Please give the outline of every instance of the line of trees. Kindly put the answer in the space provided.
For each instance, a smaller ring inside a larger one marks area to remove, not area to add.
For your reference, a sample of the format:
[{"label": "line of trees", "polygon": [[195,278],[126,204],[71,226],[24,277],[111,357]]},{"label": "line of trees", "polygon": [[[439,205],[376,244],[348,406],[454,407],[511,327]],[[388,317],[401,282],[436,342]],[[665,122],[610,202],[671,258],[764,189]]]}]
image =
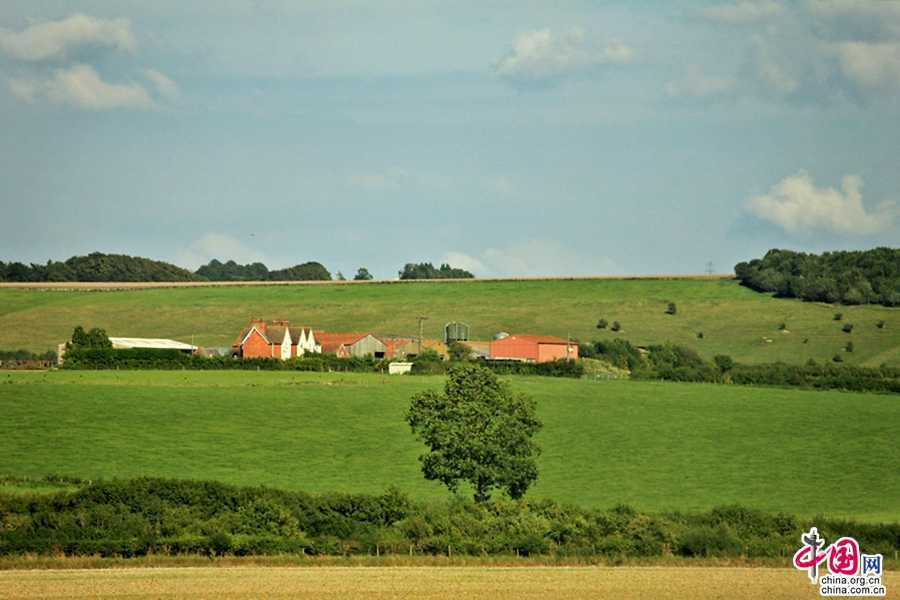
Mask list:
[{"label": "line of trees", "polygon": [[[417,502],[395,488],[378,495],[336,493],[317,495],[259,487],[239,487],[220,483],[151,478],[128,480],[81,482],[79,489],[48,494],[25,494],[0,491],[0,556],[49,555],[127,557],[147,555],[336,555],[359,554],[446,555],[449,549],[455,555],[546,555],[596,557],[612,561],[632,557],[680,556],[746,558],[791,556],[798,548],[800,534],[815,525],[825,538],[854,537],[864,553],[891,556],[900,548],[900,525],[863,523],[819,517],[813,521],[782,513],[774,515],[737,506],[725,506],[697,515],[663,515],[641,512],[623,504],[608,510],[589,510],[547,499],[529,500],[486,500],[480,504],[458,497],[444,501]],[[70,487],[77,479],[48,475],[47,482],[61,480]]]},{"label": "line of trees", "polygon": [[441,264],[439,268],[435,268],[432,263],[407,263],[404,267],[398,274],[401,280],[427,279],[471,279],[475,276],[470,272],[460,268],[454,268],[447,264]]},{"label": "line of trees", "polygon": [[48,261],[46,265],[32,264],[28,265],[18,262],[5,263],[0,260],[0,281],[11,282],[182,282],[205,281],[203,276],[161,261],[115,254],[105,254],[97,252],[84,256],[75,256],[63,262]]},{"label": "line of trees", "polygon": [[270,271],[264,264],[259,262],[245,265],[241,265],[232,260],[222,263],[214,258],[207,265],[203,265],[197,270],[197,274],[210,281],[325,281],[333,279],[331,273],[320,263],[313,261],[299,264],[289,268]]},{"label": "line of trees", "polygon": [[866,367],[839,364],[832,361],[820,364],[812,360],[801,366],[782,363],[770,363],[746,365],[737,363],[728,355],[718,355],[711,359],[702,359],[695,349],[670,343],[652,345],[640,350],[624,339],[614,339],[579,345],[579,353],[582,357],[602,360],[612,365],[629,371],[632,379],[714,383],[742,385],[755,385],[801,387],[813,389],[835,389],[866,392],[881,392],[900,393],[900,368],[884,366],[878,367]]},{"label": "line of trees", "polygon": [[817,255],[787,250],[771,249],[763,258],[739,263],[735,267],[735,273],[741,284],[760,292],[770,292],[779,297],[799,298],[803,300],[852,305],[865,304],[881,304],[887,306],[900,306],[900,249],[882,248],[863,251],[839,251]]}]

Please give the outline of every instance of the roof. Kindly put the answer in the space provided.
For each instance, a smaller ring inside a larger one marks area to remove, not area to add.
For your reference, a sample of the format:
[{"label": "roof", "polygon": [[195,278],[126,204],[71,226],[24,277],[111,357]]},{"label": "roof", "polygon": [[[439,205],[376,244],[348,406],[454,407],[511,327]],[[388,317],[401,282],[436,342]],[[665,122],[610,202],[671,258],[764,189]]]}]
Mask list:
[{"label": "roof", "polygon": [[244,327],[241,333],[238,337],[233,346],[240,346],[244,344],[252,331],[256,330],[257,332],[267,344],[271,344],[271,343],[263,332],[256,326],[250,327]]},{"label": "roof", "polygon": [[577,345],[572,342],[559,338],[551,336],[520,335],[512,335],[507,338],[503,338],[500,340],[495,340],[495,342],[501,342],[505,340],[511,340],[515,339],[524,340],[540,344],[554,344]]},{"label": "roof", "polygon": [[325,342],[321,344],[321,352],[324,354],[338,354],[338,353],[342,347],[346,348],[344,344],[340,342]]},{"label": "roof", "polygon": [[351,333],[339,333],[320,331],[313,331],[316,341],[324,345],[327,342],[339,342],[349,346],[356,343],[362,339],[372,334],[368,333],[361,333],[357,332]]},{"label": "roof", "polygon": [[281,326],[268,326],[266,330],[265,335],[270,344],[282,344],[285,337],[285,330],[288,328]]},{"label": "roof", "polygon": [[291,339],[292,344],[297,345],[299,342],[301,335],[305,331],[307,340],[312,333],[312,329],[308,327],[289,327]]},{"label": "roof", "polygon": [[185,351],[195,351],[197,347],[192,345],[167,339],[151,338],[111,337],[110,337],[109,339],[112,343],[114,347],[125,348],[164,349],[175,349]]}]

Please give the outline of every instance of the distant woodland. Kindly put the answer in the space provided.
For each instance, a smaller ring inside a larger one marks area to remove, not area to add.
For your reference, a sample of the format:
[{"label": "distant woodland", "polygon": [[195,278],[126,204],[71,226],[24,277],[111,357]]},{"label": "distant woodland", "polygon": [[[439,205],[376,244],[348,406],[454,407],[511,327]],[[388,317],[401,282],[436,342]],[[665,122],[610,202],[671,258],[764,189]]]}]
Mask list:
[{"label": "distant woodland", "polygon": [[48,261],[46,265],[34,264],[26,265],[20,262],[0,263],[0,281],[5,282],[173,282],[232,281],[331,280],[331,273],[318,262],[309,262],[285,269],[271,271],[262,263],[239,265],[232,261],[225,263],[214,260],[193,272],[165,262],[123,255],[96,252],[85,256],[75,256],[63,262]]},{"label": "distant woodland", "polygon": [[[85,256],[75,256],[63,262],[48,261],[45,266],[33,263],[27,265],[20,262],[0,263],[0,282],[143,282],[244,281],[321,281],[332,280],[332,274],[320,263],[311,261],[283,269],[269,270],[262,262],[241,265],[232,260],[223,263],[215,259],[193,272],[165,262],[123,255],[96,252]],[[437,269],[430,263],[413,264],[408,262],[400,274],[400,279],[427,279],[474,278],[470,272],[443,264]],[[372,278],[366,269],[362,268],[354,279],[365,280]],[[339,272],[336,278],[343,279]]]},{"label": "distant woodland", "polygon": [[900,249],[878,248],[872,250],[828,252],[818,255],[787,250],[771,249],[763,258],[740,263],[735,266],[735,273],[741,284],[760,292],[770,292],[779,297],[798,298],[802,300],[846,305],[877,304],[888,306],[900,306]]}]

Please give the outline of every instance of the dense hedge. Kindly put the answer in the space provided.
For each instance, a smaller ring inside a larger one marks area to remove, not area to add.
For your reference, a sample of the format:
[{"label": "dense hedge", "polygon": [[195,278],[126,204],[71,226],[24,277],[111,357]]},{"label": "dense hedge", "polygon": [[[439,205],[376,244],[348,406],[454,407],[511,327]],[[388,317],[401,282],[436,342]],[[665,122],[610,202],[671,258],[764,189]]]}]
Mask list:
[{"label": "dense hedge", "polygon": [[829,540],[851,535],[860,543],[862,552],[891,555],[900,548],[900,524],[866,524],[822,518],[811,521],[784,514],[773,515],[737,506],[720,507],[701,515],[653,515],[622,505],[606,510],[588,510],[550,500],[490,500],[478,505],[469,500],[416,502],[394,488],[378,496],[338,493],[322,495],[204,482],[144,478],[125,481],[95,482],[76,491],[45,495],[0,493],[0,556],[20,555],[133,556],[152,554],[253,555],[292,554],[447,554],[490,555],[544,555],[595,556],[613,559],[644,556],[769,557],[791,556],[799,546],[800,535],[814,525]]},{"label": "dense hedge", "polygon": [[283,360],[276,358],[236,358],[228,356],[205,357],[198,355],[187,355],[173,349],[138,349],[74,348],[66,352],[62,368],[67,369],[91,369],[176,370],[232,370],[303,371],[373,372],[377,370],[386,370],[386,363],[370,357],[358,357],[340,358],[334,355],[324,354],[314,354]]},{"label": "dense hedge", "polygon": [[804,365],[794,365],[782,363],[770,363],[750,365],[736,364],[728,355],[717,355],[711,360],[702,359],[694,349],[669,343],[648,346],[643,353],[626,340],[618,339],[580,345],[580,352],[583,356],[603,360],[613,365],[630,370],[632,379],[731,384],[799,387],[815,389],[834,389],[867,392],[881,392],[900,393],[900,368],[888,367],[863,367],[830,362],[819,364],[811,360]]},{"label": "dense hedge", "polygon": [[[123,349],[101,348],[73,348],[66,352],[62,368],[66,369],[193,370],[236,370],[364,372],[387,372],[390,360],[380,360],[369,356],[341,358],[331,354],[311,354],[286,360],[274,358],[238,358],[222,356],[208,357],[197,355],[187,355],[173,349]],[[499,374],[514,374],[580,378],[584,373],[583,366],[575,361],[562,361],[535,363],[479,361]],[[445,374],[448,362],[421,360],[414,364],[414,374]]]},{"label": "dense hedge", "polygon": [[798,298],[809,301],[850,304],[882,304],[886,306],[900,306],[900,249],[878,248],[867,251],[841,251],[817,255],[778,249],[769,250],[764,258],[739,263],[735,267],[735,274],[742,284],[759,292],[774,292],[776,296]]}]

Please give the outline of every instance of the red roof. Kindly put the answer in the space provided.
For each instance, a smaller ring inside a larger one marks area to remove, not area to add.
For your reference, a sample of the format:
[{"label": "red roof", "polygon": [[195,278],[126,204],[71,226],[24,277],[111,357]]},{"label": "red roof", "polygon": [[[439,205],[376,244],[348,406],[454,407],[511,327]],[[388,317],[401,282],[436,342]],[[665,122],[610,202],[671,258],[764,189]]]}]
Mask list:
[{"label": "red roof", "polygon": [[540,344],[561,344],[574,345],[574,343],[566,341],[567,340],[551,336],[518,335],[513,335],[508,338],[504,338],[495,341],[502,341],[502,339],[520,339],[529,341]]},{"label": "red roof", "polygon": [[322,344],[324,348],[325,343],[341,343],[348,346],[353,344],[371,334],[367,333],[329,333],[322,331],[313,331],[314,338],[317,342]]}]

